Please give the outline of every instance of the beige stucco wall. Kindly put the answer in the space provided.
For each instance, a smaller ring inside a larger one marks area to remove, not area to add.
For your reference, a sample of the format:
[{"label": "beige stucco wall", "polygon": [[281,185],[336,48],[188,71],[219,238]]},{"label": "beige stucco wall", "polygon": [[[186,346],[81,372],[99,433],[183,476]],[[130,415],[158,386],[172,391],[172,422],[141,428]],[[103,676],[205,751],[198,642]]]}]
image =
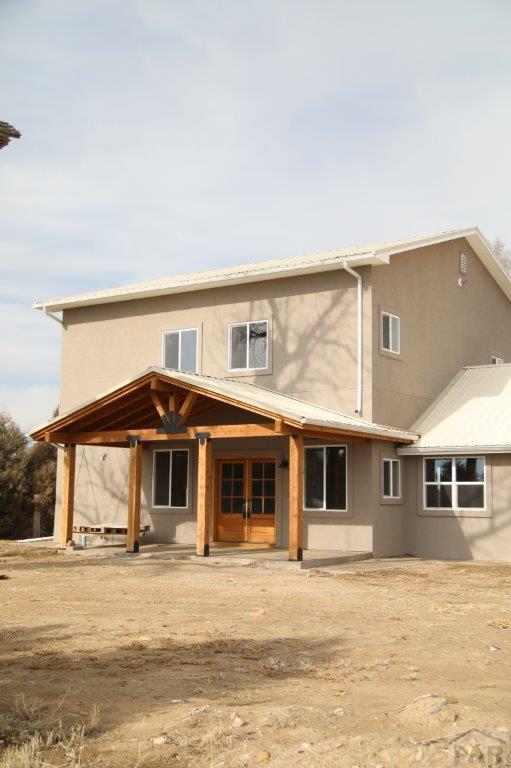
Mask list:
[{"label": "beige stucco wall", "polygon": [[[155,298],[65,310],[62,340],[60,405],[63,412],[83,401],[137,374],[148,366],[162,364],[162,332],[175,329],[197,327],[200,332],[199,372],[216,376],[229,376],[227,363],[228,323],[252,320],[269,320],[271,336],[269,373],[241,377],[276,390],[330,406],[353,414],[356,406],[356,317],[357,295],[355,279],[341,269],[329,272]],[[371,268],[363,268],[366,358],[364,416],[371,419]]]},{"label": "beige stucco wall", "polygon": [[494,454],[485,456],[487,465],[486,502],[486,511],[472,516],[439,516],[423,511],[422,496],[422,458],[410,457],[406,459],[406,491],[414,502],[408,506],[407,532],[408,542],[411,553],[418,556],[459,559],[493,560],[507,562],[511,562],[511,454]]},{"label": "beige stucco wall", "polygon": [[[374,340],[372,369],[373,397],[373,421],[408,428],[464,365],[488,364],[492,353],[511,363],[511,304],[464,239],[401,254],[390,257],[390,265],[374,267],[372,275],[373,303],[372,335]],[[382,354],[380,350],[380,310],[387,310],[401,317],[401,353],[398,358]],[[469,256],[468,281],[463,288],[458,287],[460,251]]]}]

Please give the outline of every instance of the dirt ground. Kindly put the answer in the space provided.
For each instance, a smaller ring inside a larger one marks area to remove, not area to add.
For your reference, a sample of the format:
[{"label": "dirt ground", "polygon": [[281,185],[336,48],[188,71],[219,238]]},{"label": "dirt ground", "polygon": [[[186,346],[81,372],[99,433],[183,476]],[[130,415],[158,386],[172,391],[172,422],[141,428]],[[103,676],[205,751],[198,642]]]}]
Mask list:
[{"label": "dirt ground", "polygon": [[46,549],[20,550],[17,544],[0,544],[1,633],[0,638],[0,765],[6,768],[52,765],[166,767],[335,766],[340,768],[406,766],[511,765],[511,566],[420,562],[385,569],[336,572],[292,572],[230,565],[206,566],[185,561],[83,554],[59,555]]}]

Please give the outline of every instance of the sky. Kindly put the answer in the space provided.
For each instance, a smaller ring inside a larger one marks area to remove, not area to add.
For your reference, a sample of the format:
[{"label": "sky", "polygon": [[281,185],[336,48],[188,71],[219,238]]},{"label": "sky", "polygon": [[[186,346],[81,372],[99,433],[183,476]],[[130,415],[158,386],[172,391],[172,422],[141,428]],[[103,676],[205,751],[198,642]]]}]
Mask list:
[{"label": "sky", "polygon": [[511,133],[511,4],[506,0],[386,0],[0,0],[0,119],[12,123],[23,135],[0,152],[0,405],[26,429],[47,420],[58,403],[60,325],[31,308],[33,301],[177,273],[423,234],[477,224],[489,239],[499,237],[511,244],[509,137]]}]

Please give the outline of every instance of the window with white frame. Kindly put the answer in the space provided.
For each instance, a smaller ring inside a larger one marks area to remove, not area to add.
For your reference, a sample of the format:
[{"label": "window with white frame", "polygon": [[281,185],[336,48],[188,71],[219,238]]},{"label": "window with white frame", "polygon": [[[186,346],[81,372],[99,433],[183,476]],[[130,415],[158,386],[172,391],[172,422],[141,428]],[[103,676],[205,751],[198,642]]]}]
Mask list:
[{"label": "window with white frame", "polygon": [[304,448],[304,508],[308,510],[341,511],[346,511],[347,507],[347,447],[343,445],[326,445],[322,446],[308,446]]},{"label": "window with white frame", "polygon": [[400,317],[384,311],[381,314],[381,346],[382,350],[396,354],[400,354]]},{"label": "window with white frame", "polygon": [[268,321],[256,321],[229,325],[229,370],[233,371],[240,370],[259,370],[268,368]]},{"label": "window with white frame", "polygon": [[172,369],[195,373],[197,372],[197,360],[198,332],[196,328],[187,329],[165,332],[163,334],[163,367]]},{"label": "window with white frame", "polygon": [[382,474],[383,498],[388,499],[399,499],[401,496],[401,463],[399,459],[382,458]]},{"label": "window with white frame", "polygon": [[503,358],[499,357],[500,356],[491,355],[490,359],[490,363],[493,365],[500,365],[504,363]]},{"label": "window with white frame", "polygon": [[188,485],[189,463],[189,449],[164,449],[153,451],[153,498],[152,507],[183,508],[188,508]]},{"label": "window with white frame", "polygon": [[485,506],[485,457],[436,457],[424,459],[424,508],[441,510],[478,509],[483,510]]}]

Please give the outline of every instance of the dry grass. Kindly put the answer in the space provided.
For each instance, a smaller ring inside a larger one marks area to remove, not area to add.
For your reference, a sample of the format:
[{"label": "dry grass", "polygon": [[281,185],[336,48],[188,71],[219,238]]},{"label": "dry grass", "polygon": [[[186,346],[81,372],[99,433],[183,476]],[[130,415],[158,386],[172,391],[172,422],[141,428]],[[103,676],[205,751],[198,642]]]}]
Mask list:
[{"label": "dry grass", "polygon": [[84,755],[88,740],[101,731],[99,707],[94,706],[85,722],[66,723],[64,712],[65,696],[60,699],[56,707],[50,708],[35,700],[30,700],[21,695],[16,698],[13,710],[0,716],[0,768],[48,768],[55,765],[64,765],[68,768],[91,768],[100,764],[96,760],[90,761]]}]

